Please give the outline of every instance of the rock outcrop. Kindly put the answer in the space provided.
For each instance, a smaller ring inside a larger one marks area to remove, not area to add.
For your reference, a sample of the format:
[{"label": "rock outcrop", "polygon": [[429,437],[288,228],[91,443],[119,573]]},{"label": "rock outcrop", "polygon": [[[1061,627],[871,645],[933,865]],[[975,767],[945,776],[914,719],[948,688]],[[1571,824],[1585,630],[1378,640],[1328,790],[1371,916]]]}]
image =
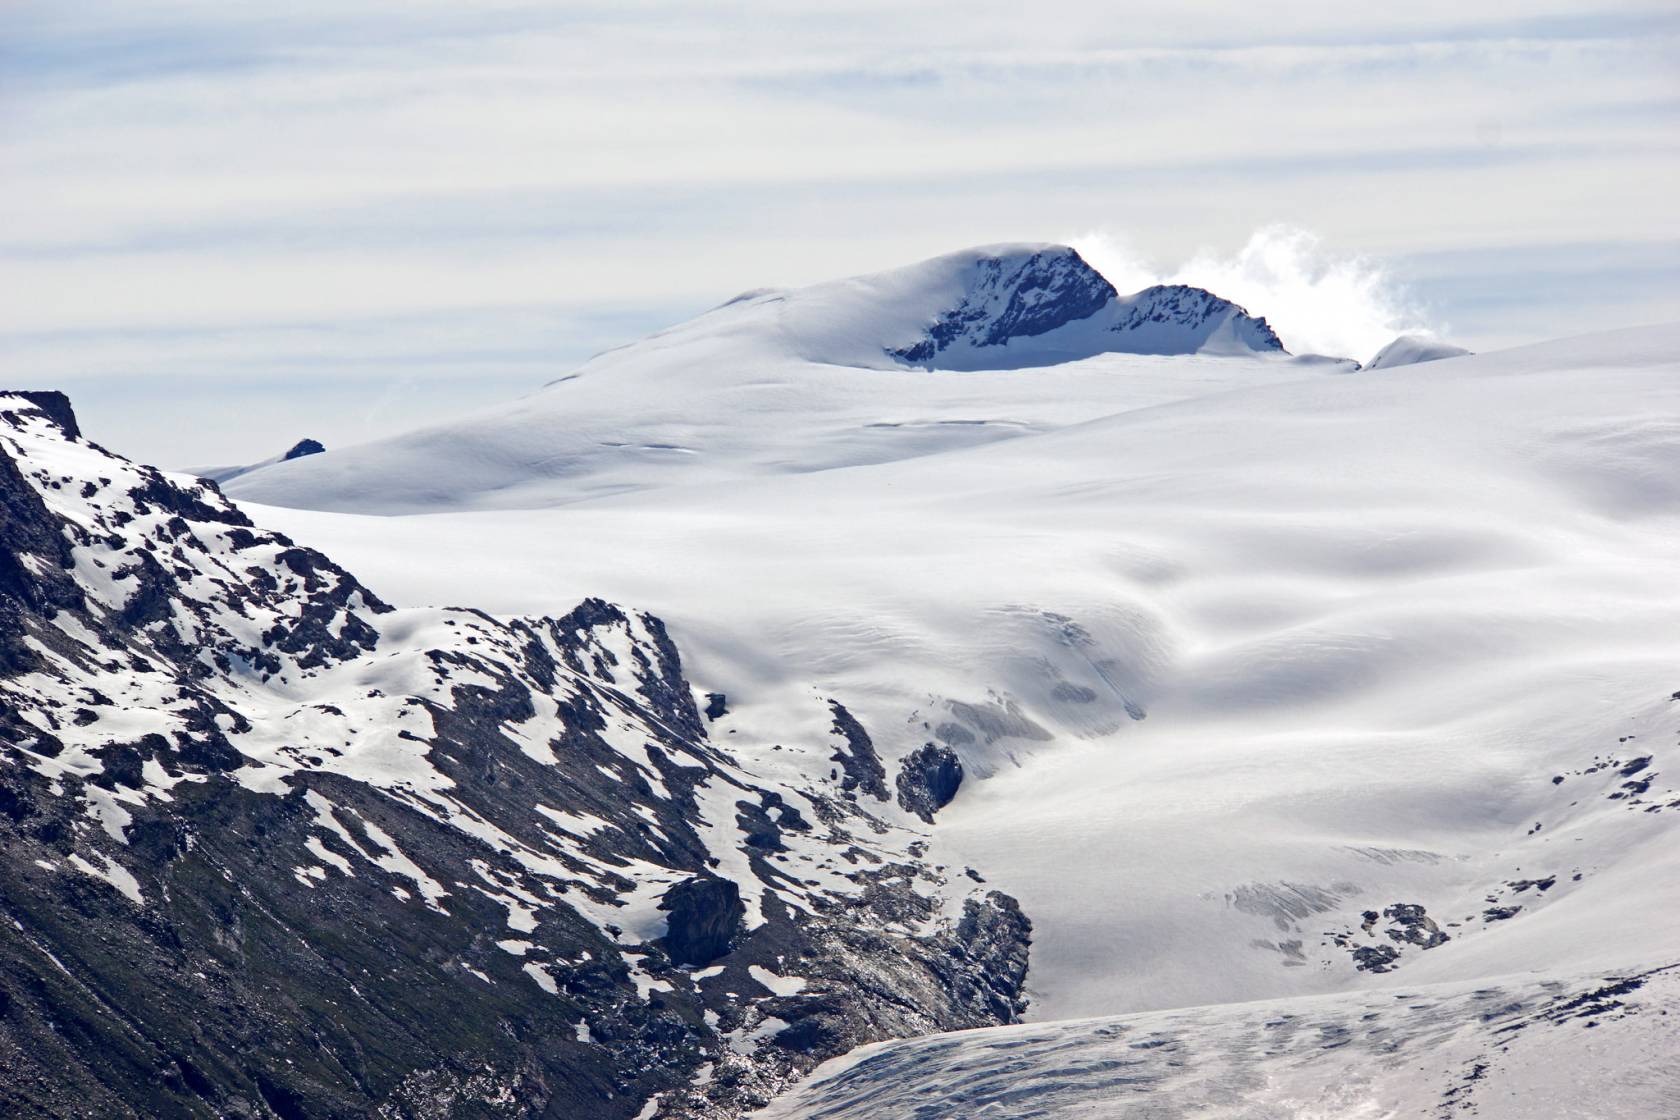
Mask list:
[{"label": "rock outcrop", "polygon": [[963,780],[964,771],[959,756],[948,747],[928,743],[902,759],[896,782],[897,800],[900,807],[931,824],[935,813],[954,798]]}]

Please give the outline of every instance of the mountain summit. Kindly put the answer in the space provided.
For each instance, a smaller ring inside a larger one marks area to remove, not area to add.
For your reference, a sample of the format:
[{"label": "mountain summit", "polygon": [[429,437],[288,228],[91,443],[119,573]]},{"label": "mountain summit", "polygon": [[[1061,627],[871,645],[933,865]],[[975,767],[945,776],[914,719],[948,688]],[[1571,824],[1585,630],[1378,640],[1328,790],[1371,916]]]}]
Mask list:
[{"label": "mountain summit", "polygon": [[910,363],[926,363],[959,346],[978,349],[1010,345],[1015,340],[1038,337],[1092,317],[1116,299],[1116,290],[1072,249],[1057,247],[984,256],[973,262],[967,291],[958,305],[942,313],[928,328],[925,337],[911,346],[889,351],[891,356]]},{"label": "mountain summit", "polygon": [[1112,401],[1111,411],[1203,392],[1212,381],[1244,387],[1301,375],[1266,321],[1212,292],[1174,284],[1123,295],[1071,247],[1049,244],[1003,244],[965,250],[891,270],[792,289],[748,291],[684,323],[600,355],[531,395],[435,426],[317,455],[208,473],[238,499],[297,508],[388,513],[549,506],[669,484],[704,484],[869,464],[959,449],[1089,419],[1092,400]]},{"label": "mountain summit", "polygon": [[1283,352],[1283,345],[1266,320],[1204,289],[1182,285],[1155,285],[1124,298],[1072,248],[1061,246],[1004,246],[938,258],[906,271],[917,277],[947,269],[966,286],[959,301],[936,314],[915,343],[886,350],[889,356],[907,364],[933,368],[1011,368],[1049,364],[1105,353],[1172,355],[1206,352]]}]

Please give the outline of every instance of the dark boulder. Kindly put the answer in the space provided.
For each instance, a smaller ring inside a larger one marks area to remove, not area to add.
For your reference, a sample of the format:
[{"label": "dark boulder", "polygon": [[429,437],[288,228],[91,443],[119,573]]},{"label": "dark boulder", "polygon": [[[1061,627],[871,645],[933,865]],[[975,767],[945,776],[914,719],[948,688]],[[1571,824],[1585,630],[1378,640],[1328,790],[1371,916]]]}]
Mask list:
[{"label": "dark boulder", "polygon": [[928,743],[903,759],[896,781],[898,805],[929,823],[933,822],[935,812],[949,803],[957,793],[964,775],[962,764],[956,753],[948,748]]},{"label": "dark boulder", "polygon": [[667,955],[678,964],[703,966],[727,953],[744,928],[745,908],[736,882],[713,876],[697,876],[675,884],[663,897],[658,909],[667,912],[667,935],[660,941]]}]

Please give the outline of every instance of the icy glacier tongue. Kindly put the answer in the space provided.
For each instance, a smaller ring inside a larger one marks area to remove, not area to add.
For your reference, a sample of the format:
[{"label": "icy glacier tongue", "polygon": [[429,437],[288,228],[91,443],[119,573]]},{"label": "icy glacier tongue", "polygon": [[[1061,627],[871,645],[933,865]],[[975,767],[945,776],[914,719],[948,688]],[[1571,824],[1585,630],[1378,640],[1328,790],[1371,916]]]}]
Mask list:
[{"label": "icy glacier tongue", "polygon": [[[650,487],[724,481],[884,461],[1004,439],[1093,418],[1148,397],[1163,401],[1203,391],[1211,370],[1227,382],[1257,384],[1316,371],[1291,361],[1266,321],[1200,288],[1165,285],[1122,297],[1072,249],[1053,245],[997,245],[945,256],[901,269],[791,290],[747,293],[696,319],[602,355],[536,394],[443,425],[303,459],[260,465],[227,480],[235,499],[290,507],[385,513],[549,506]],[[1190,367],[1114,363],[1123,354],[1225,356]]]},{"label": "icy glacier tongue", "polygon": [[[460,599],[469,582],[499,612],[542,613],[588,589],[650,606],[669,622],[698,688],[729,696],[712,732],[764,768],[793,763],[788,742],[831,733],[825,697],[839,696],[876,746],[889,790],[903,773],[928,777],[930,797],[954,754],[963,775],[951,800],[931,810],[929,859],[978,871],[1018,898],[1034,922],[1029,1017],[1044,1021],[1255,1001],[1413,992],[1424,986],[1605,978],[1673,963],[1680,940],[1680,790],[1676,784],[1680,537],[1680,327],[1604,334],[1354,376],[1328,376],[1285,359],[1106,355],[1044,369],[988,373],[899,372],[858,414],[906,423],[928,399],[897,394],[915,378],[982,387],[963,401],[1036,419],[1011,437],[817,469],[716,478],[698,455],[659,482],[546,509],[373,518],[271,508],[261,515],[352,559],[404,604]],[[821,445],[832,417],[791,407],[767,398],[763,412],[709,414],[719,430],[774,429],[791,445]],[[754,370],[709,370],[703,349],[678,366],[752,383]],[[1630,1018],[1624,1028],[1661,1043],[1661,1015]],[[1555,1061],[1598,1036],[1582,1026]],[[1040,413],[1024,384],[1055,399]]]},{"label": "icy glacier tongue", "polygon": [[1424,985],[1395,992],[1370,992],[988,1029],[868,1046],[826,1065],[755,1120],[916,1120],[997,1116],[1028,1120],[1373,1120],[1473,1116],[1487,1120],[1534,1120],[1543,1116],[1636,1120],[1672,1115],[1680,1084],[1672,1019],[1680,1014],[1680,972],[1673,967],[1603,975],[1495,978],[1482,983]]},{"label": "icy glacier tongue", "polygon": [[820,1059],[871,1039],[1011,1021],[1019,1015],[1029,927],[1013,900],[965,874],[927,862],[920,823],[879,781],[879,755],[838,698],[824,700],[829,726],[794,739],[767,770],[712,736],[660,621],[593,598],[549,614],[500,619],[473,609],[392,608],[323,554],[255,524],[209,484],[126,462],[82,438],[60,394],[0,394],[0,1108],[6,1116],[536,1117],[737,1116]]}]

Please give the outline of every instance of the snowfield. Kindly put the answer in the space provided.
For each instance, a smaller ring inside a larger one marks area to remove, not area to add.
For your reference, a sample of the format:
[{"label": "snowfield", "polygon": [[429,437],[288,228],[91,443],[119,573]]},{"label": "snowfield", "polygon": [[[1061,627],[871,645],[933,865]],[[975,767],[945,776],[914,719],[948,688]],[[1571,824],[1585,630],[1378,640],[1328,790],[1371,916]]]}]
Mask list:
[{"label": "snowfield", "polygon": [[[927,831],[934,863],[979,870],[1033,919],[1029,1025],[885,1045],[846,1059],[772,1110],[773,1116],[1450,1116],[1473,1091],[1480,1116],[1659,1115],[1680,1049],[1670,972],[1621,995],[1621,1016],[1592,1025],[1543,1019],[1561,1001],[1680,960],[1680,802],[1670,758],[1679,752],[1680,326],[1643,328],[1374,370],[1247,347],[1173,356],[1092,350],[1090,312],[1048,342],[968,347],[944,370],[880,356],[974,294],[945,265],[894,298],[911,311],[861,335],[856,283],[759,296],[604,357],[543,393],[444,428],[255,471],[228,486],[257,519],[337,558],[404,607],[467,601],[497,613],[551,614],[589,594],[634,604],[666,619],[698,689],[728,696],[712,732],[756,772],[787,782],[827,766],[828,697],[843,697],[893,772],[926,743],[955,751],[965,778]],[[770,313],[770,300],[799,305],[798,320]]]},{"label": "snowfield", "polygon": [[[1199,289],[1161,285],[1123,298],[1070,248],[1006,244],[953,254],[895,271],[794,290],[747,292],[694,320],[601,355],[533,395],[449,423],[333,453],[254,467],[230,481],[229,494],[243,501],[351,512],[408,513],[450,508],[524,508],[559,504],[629,490],[880,462],[998,439],[1090,417],[1094,393],[1120,407],[1186,395],[1176,364],[1161,366],[1153,388],[1102,386],[1103,366],[1023,394],[1020,379],[980,371],[1046,367],[1113,353],[1263,355],[1283,371],[1295,366],[1263,319]],[[1000,396],[1007,403],[1002,416],[992,416]]]}]

